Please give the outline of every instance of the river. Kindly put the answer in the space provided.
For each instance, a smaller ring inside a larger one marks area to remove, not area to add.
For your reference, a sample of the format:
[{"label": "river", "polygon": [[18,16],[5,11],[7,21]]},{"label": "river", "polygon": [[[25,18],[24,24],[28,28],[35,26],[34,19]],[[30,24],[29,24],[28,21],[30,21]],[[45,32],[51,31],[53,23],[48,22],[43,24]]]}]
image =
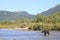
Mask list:
[{"label": "river", "polygon": [[44,36],[43,33],[42,33],[39,31],[26,31],[14,30],[2,29],[0,29],[0,40],[60,40],[60,32],[58,31],[50,31],[50,35]]}]

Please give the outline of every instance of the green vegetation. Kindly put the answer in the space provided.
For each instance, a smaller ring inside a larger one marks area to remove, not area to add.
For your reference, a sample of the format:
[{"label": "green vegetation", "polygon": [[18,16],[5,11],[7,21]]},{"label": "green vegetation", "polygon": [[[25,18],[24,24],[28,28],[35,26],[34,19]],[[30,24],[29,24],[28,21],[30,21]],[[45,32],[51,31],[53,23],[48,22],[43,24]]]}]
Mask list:
[{"label": "green vegetation", "polygon": [[48,16],[39,15],[41,14],[36,15],[36,18],[32,19],[27,19],[27,18],[15,20],[16,21],[8,21],[0,22],[0,28],[12,28],[12,29],[16,28],[20,28],[24,27],[22,28],[29,27],[29,29],[34,30],[46,30],[44,29],[51,30],[56,30],[60,31],[60,12],[59,12]]}]

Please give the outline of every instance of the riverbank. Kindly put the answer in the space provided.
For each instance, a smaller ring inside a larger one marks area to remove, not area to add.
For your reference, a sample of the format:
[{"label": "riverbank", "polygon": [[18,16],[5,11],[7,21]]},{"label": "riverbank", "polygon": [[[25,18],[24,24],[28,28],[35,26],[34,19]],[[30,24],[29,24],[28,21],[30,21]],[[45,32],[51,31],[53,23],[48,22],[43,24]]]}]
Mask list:
[{"label": "riverbank", "polygon": [[[10,30],[21,31],[31,31],[29,32],[33,31],[37,31],[37,32],[42,30],[25,30],[20,28],[18,29],[10,29],[12,28],[8,29],[4,28],[6,29],[0,29],[1,30]],[[49,31],[59,32],[60,32],[60,31],[56,30],[51,30]]]}]

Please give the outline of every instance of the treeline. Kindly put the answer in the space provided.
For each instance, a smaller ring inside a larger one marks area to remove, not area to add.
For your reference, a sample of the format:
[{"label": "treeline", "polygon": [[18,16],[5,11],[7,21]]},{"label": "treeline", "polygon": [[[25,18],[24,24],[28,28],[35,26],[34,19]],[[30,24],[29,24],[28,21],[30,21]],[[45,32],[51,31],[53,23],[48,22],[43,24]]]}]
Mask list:
[{"label": "treeline", "polygon": [[[38,27],[37,25],[39,24],[39,25],[40,28],[43,29],[56,30],[60,30],[60,12],[56,13],[55,13],[51,15],[47,16],[40,15],[38,14],[34,20],[33,22],[36,23],[38,23],[38,24],[35,25],[35,27]],[[38,29],[37,28],[37,30],[38,30]]]},{"label": "treeline", "polygon": [[13,28],[11,29],[15,28],[28,27],[29,27],[30,30],[46,30],[44,29],[53,30],[60,30],[60,12],[56,13],[55,13],[51,15],[47,16],[42,15],[38,14],[36,16],[34,19],[30,19],[26,18],[20,19],[13,21],[8,21],[0,22],[0,28]]}]

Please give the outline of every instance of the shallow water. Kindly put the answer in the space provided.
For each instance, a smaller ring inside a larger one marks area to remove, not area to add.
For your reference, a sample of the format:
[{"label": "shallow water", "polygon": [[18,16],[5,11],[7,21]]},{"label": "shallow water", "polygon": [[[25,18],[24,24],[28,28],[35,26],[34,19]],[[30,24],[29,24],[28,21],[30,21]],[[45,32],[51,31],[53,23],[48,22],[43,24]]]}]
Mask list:
[{"label": "shallow water", "polygon": [[51,31],[50,34],[51,35],[44,36],[43,33],[42,33],[39,31],[23,31],[13,30],[1,29],[0,30],[0,40],[60,40],[60,32],[58,31],[59,32],[55,31]]}]

